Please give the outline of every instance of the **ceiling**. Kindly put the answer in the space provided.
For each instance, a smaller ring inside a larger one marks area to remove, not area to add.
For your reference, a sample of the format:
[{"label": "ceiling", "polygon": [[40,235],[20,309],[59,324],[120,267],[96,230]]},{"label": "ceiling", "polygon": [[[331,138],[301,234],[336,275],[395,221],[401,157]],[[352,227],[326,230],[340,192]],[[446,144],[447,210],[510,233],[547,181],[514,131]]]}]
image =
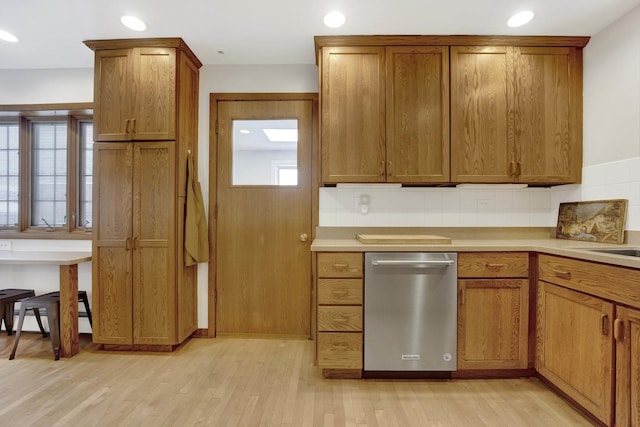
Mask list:
[{"label": "ceiling", "polygon": [[[535,35],[592,36],[640,4],[640,0],[348,0],[61,0],[0,0],[0,29],[11,32],[20,39],[19,43],[0,42],[0,69],[63,68],[80,68],[93,67],[93,52],[82,44],[82,40],[93,39],[152,37],[182,37],[204,64],[315,64],[313,35],[417,34]],[[510,15],[524,9],[532,10],[537,14],[532,23],[517,29],[508,28],[505,24]],[[146,21],[148,29],[140,34],[120,25],[119,17],[126,14],[135,15]],[[328,29],[322,22],[324,14],[337,9],[346,15],[346,24],[338,29]]]}]

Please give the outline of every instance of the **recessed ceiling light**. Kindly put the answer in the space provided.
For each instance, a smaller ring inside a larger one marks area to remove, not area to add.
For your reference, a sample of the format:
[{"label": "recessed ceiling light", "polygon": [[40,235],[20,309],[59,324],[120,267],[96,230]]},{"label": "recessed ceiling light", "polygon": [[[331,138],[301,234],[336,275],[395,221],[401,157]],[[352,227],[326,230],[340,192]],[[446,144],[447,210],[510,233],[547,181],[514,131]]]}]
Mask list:
[{"label": "recessed ceiling light", "polygon": [[338,28],[342,26],[345,22],[346,18],[341,12],[337,11],[333,11],[324,16],[324,23],[327,27],[334,28]]},{"label": "recessed ceiling light", "polygon": [[143,21],[136,17],[132,16],[122,16],[121,19],[122,24],[126,26],[126,27],[135,31],[142,31],[146,30],[146,25]]},{"label": "recessed ceiling light", "polygon": [[535,14],[531,11],[522,11],[517,13],[510,17],[507,23],[508,27],[518,27],[526,24],[532,20]]},{"label": "recessed ceiling light", "polygon": [[2,30],[0,30],[0,40],[2,40],[10,42],[18,42],[18,38],[12,34],[6,31]]}]

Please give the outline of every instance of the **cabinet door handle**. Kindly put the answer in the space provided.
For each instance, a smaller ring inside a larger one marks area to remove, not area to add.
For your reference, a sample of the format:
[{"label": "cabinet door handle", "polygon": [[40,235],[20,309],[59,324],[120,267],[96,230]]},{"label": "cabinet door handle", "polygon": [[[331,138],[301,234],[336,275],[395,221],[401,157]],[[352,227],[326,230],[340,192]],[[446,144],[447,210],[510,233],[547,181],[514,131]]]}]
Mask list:
[{"label": "cabinet door handle", "polygon": [[383,159],[380,163],[380,176],[383,177],[385,176],[385,162]]},{"label": "cabinet door handle", "polygon": [[615,319],[614,322],[614,338],[618,341],[624,341],[624,321],[620,319]]},{"label": "cabinet door handle", "polygon": [[513,161],[512,160],[509,164],[509,175],[511,176],[515,176],[515,162]]},{"label": "cabinet door handle", "polygon": [[129,238],[128,237],[125,241],[125,250],[127,251],[131,250],[131,239]]},{"label": "cabinet door handle", "polygon": [[519,161],[517,162],[516,163],[516,176],[520,176],[521,174],[521,162]]},{"label": "cabinet door handle", "polygon": [[340,271],[345,270],[348,268],[348,264],[344,263],[334,263],[333,266],[334,269]]},{"label": "cabinet door handle", "polygon": [[464,305],[465,303],[465,289],[460,289],[460,305]]},{"label": "cabinet door handle", "polygon": [[602,314],[601,317],[601,331],[602,335],[607,336],[608,336],[609,332],[609,316],[606,314]]},{"label": "cabinet door handle", "polygon": [[557,276],[555,277],[566,279],[568,280],[571,279],[571,272],[567,271],[557,271],[557,270],[553,273]]},{"label": "cabinet door handle", "polygon": [[130,132],[129,128],[130,126],[130,119],[125,119],[125,133],[128,135]]},{"label": "cabinet door handle", "polygon": [[388,166],[387,164],[388,169],[387,174],[388,176],[392,176],[393,175],[392,166],[392,161],[388,161]]},{"label": "cabinet door handle", "polygon": [[131,132],[132,134],[136,132],[136,119],[134,118],[130,120],[132,121],[132,127]]}]

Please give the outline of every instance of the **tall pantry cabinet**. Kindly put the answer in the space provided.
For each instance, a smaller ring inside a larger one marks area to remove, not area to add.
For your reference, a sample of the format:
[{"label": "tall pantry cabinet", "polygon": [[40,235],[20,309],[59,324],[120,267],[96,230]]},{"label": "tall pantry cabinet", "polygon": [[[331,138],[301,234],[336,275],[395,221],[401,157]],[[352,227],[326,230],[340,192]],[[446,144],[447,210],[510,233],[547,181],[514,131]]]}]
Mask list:
[{"label": "tall pantry cabinet", "polygon": [[195,266],[185,266],[183,249],[187,179],[186,170],[188,154],[197,158],[198,87],[200,62],[181,38],[158,38],[85,41],[86,45],[95,51],[94,106],[93,270],[92,274],[93,306],[93,342],[118,348],[170,350],[190,336],[197,328],[197,290]]}]

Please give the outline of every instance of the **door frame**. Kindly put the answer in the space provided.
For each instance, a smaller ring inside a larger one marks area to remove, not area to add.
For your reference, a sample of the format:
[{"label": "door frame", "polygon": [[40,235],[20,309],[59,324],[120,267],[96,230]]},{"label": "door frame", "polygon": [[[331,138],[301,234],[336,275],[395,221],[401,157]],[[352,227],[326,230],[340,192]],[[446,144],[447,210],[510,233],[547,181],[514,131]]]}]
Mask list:
[{"label": "door frame", "polygon": [[[208,290],[207,294],[208,318],[208,324],[207,337],[212,338],[216,337],[217,295],[217,175],[218,161],[217,156],[218,138],[217,131],[218,101],[289,101],[294,100],[311,101],[312,107],[311,176],[311,239],[315,239],[315,230],[318,225],[319,209],[320,158],[319,153],[319,126],[318,93],[210,93],[209,136],[209,204],[208,208],[210,253],[208,267]],[[314,314],[312,310],[315,299],[315,287],[313,283],[315,264],[310,252],[311,272],[309,282],[311,293],[310,309],[311,313],[311,318],[309,336],[315,328]]]}]

